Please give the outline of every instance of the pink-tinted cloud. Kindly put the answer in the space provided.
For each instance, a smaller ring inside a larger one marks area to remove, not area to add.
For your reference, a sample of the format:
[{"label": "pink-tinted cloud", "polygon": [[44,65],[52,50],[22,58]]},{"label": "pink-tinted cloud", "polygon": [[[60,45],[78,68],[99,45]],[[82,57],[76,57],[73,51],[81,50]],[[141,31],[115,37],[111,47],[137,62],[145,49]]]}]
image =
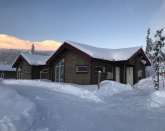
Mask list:
[{"label": "pink-tinted cloud", "polygon": [[33,42],[26,40],[22,40],[12,36],[2,34],[2,36],[0,33],[0,48],[15,49],[31,49],[32,42],[33,43],[34,43],[37,50],[55,50],[60,46],[61,42],[59,42],[51,40],[47,40],[39,42]]}]

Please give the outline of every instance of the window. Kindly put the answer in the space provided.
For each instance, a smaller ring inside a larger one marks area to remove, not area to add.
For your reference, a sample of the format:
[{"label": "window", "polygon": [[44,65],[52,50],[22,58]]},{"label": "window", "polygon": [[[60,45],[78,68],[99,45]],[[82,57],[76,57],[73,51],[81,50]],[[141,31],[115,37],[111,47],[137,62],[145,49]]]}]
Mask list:
[{"label": "window", "polygon": [[88,71],[88,65],[77,65],[76,68],[76,72],[79,73],[87,73]]}]

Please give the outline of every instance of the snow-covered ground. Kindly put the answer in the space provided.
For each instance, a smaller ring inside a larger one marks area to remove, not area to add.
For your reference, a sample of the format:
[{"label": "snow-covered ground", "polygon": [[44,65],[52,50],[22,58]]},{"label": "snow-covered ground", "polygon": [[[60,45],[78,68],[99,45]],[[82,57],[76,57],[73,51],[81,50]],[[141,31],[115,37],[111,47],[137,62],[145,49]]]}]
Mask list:
[{"label": "snow-covered ground", "polygon": [[[18,80],[6,80],[0,81],[0,131],[156,131],[165,131],[165,89],[161,88],[161,90],[157,91],[153,88],[153,84],[150,78],[141,80],[141,81],[132,88],[131,86],[117,83],[112,81],[103,81],[101,84],[101,88],[102,89],[98,90],[96,85],[86,85],[86,86],[71,84],[67,84],[53,83],[48,81],[44,81]],[[164,84],[161,82],[161,86]]]}]

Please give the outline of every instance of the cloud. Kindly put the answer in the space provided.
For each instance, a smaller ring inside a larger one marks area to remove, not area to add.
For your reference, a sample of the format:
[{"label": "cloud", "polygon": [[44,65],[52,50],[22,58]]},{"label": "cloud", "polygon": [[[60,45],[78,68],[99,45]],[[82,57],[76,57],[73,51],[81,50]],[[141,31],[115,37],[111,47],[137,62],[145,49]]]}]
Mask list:
[{"label": "cloud", "polygon": [[26,40],[22,40],[15,37],[3,34],[0,34],[0,48],[15,49],[31,49],[31,47],[32,43],[34,43],[37,50],[56,50],[61,44],[62,43],[57,41],[51,40],[40,41],[38,42],[33,42]]},{"label": "cloud", "polygon": [[34,42],[36,48],[40,50],[56,50],[61,44],[61,42],[59,42],[52,40],[44,40],[46,41]]}]

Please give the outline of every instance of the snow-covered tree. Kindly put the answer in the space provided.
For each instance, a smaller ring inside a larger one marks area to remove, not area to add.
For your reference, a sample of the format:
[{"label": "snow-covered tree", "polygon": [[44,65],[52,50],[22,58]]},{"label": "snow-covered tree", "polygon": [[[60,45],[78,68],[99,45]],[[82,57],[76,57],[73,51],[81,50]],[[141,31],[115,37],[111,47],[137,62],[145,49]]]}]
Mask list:
[{"label": "snow-covered tree", "polygon": [[154,68],[155,71],[154,80],[155,87],[158,91],[159,87],[159,82],[160,70],[161,66],[164,62],[165,58],[165,53],[163,49],[164,45],[165,47],[164,39],[165,41],[165,37],[163,35],[162,37],[163,29],[159,30],[157,30],[155,36],[155,40],[152,48],[153,52],[153,57],[152,61]]},{"label": "snow-covered tree", "polygon": [[164,49],[165,45],[165,37],[161,34],[163,33],[163,29],[157,30],[153,41],[150,37],[150,30],[149,28],[147,32],[146,45],[146,54],[149,58],[151,60],[152,68],[154,71],[153,77],[154,79],[155,88],[158,89],[159,89],[159,81],[160,71],[162,64],[164,67],[165,59],[165,47]]}]

